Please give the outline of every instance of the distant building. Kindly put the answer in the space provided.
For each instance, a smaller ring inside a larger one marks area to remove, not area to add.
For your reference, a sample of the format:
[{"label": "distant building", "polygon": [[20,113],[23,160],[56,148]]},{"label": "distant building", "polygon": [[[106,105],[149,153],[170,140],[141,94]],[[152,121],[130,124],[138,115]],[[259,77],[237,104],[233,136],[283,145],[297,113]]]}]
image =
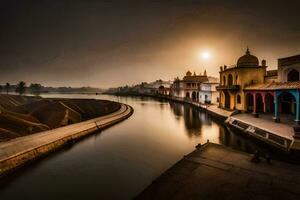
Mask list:
[{"label": "distant building", "polygon": [[182,78],[184,79],[175,78],[175,79],[172,86],[172,94],[174,97],[185,98],[189,100],[195,101],[199,101],[199,96],[200,84],[204,82],[208,81],[208,78],[205,70],[203,75],[199,74],[200,75],[196,75],[195,71],[193,75],[189,70],[186,74],[187,75]]},{"label": "distant building", "polygon": [[219,93],[216,89],[216,88],[219,84],[219,79],[217,78],[212,77],[208,77],[208,81],[206,81],[200,84],[199,97],[199,102],[203,104],[217,104],[219,101]]},{"label": "distant building", "polygon": [[170,87],[172,83],[171,81],[156,80],[156,81],[150,83],[144,82],[143,82],[140,84],[136,85],[131,88],[131,92],[139,94],[151,95],[155,95],[160,93],[165,95],[169,95]]}]

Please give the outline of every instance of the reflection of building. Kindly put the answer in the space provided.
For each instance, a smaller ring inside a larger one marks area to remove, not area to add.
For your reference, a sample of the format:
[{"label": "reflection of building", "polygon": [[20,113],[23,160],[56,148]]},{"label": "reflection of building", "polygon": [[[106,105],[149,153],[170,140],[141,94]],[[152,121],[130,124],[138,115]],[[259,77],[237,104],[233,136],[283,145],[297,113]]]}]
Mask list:
[{"label": "reflection of building", "polygon": [[279,121],[279,114],[282,113],[295,115],[296,121],[299,121],[300,117],[299,107],[300,71],[300,55],[293,56],[285,58],[278,59],[278,69],[276,70],[266,71],[266,62],[264,59],[261,66],[259,66],[257,57],[251,55],[247,48],[246,54],[240,58],[239,58],[236,66],[228,68],[225,65],[223,69],[221,66],[220,75],[221,81],[220,86],[217,87],[220,93],[220,108],[235,109],[247,112],[253,112],[257,117],[257,113],[273,113],[276,121]]},{"label": "reflection of building", "polygon": [[202,103],[214,104],[218,103],[219,97],[219,93],[216,89],[216,85],[217,87],[219,85],[219,81],[217,78],[209,77],[208,76],[208,81],[204,82],[200,84],[199,97],[199,102]]},{"label": "reflection of building", "polygon": [[181,81],[179,78],[176,78],[173,83],[172,89],[172,93],[174,97],[178,97],[183,98],[190,99],[194,101],[198,101],[200,86],[200,84],[208,80],[207,75],[205,70],[203,75],[196,75],[195,72],[192,76],[192,72],[188,71]]}]

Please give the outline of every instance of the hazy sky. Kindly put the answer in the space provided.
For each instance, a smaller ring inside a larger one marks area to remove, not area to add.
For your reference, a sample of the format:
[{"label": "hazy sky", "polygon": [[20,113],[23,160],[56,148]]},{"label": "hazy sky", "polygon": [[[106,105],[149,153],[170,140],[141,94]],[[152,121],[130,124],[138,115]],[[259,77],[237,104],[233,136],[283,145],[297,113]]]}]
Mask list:
[{"label": "hazy sky", "polygon": [[[162,1],[156,0],[148,1],[140,0],[136,1],[80,0],[0,0],[0,65],[1,71],[0,76],[1,84],[8,82],[12,83],[23,80],[29,83],[36,82],[51,86],[86,86],[107,87],[131,84],[159,79],[171,80],[177,76],[182,77],[188,69],[199,73],[206,69],[209,75],[218,76],[219,66],[224,64],[229,65],[235,64],[238,57],[244,54],[247,44],[252,53],[260,59],[266,59],[270,69],[277,68],[277,58],[300,54],[300,1],[270,1],[254,0],[250,1],[236,0],[219,1],[215,0],[202,0]],[[199,58],[199,54],[204,51],[209,51],[212,59],[204,60]]]}]

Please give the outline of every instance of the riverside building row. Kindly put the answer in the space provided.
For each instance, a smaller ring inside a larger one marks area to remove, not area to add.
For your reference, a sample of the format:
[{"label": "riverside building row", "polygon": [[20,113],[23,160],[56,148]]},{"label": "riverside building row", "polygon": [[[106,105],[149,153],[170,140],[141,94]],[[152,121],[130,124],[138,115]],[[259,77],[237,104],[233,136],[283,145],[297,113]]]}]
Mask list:
[{"label": "riverside building row", "polygon": [[265,60],[262,60],[260,65],[258,58],[250,53],[248,47],[245,54],[237,60],[237,64],[229,67],[225,65],[220,67],[220,84],[217,88],[220,94],[220,98],[219,107],[229,110],[235,110],[242,112],[252,113],[256,118],[261,114],[268,114],[277,122],[279,122],[281,118],[285,120],[291,119],[291,116],[298,123],[300,118],[299,107],[299,99],[300,81],[299,77],[300,69],[300,55],[283,58],[278,59],[278,68],[275,70],[267,70],[267,65]]},{"label": "riverside building row", "polygon": [[220,67],[219,78],[208,77],[206,71],[202,74],[191,73],[189,70],[182,79],[176,78],[169,88],[161,86],[158,93],[162,95],[167,95],[172,97],[203,104],[216,104],[224,110],[235,111],[242,113],[252,113],[255,117],[259,117],[259,114],[267,115],[272,118],[277,122],[284,121],[294,121],[299,122],[300,118],[300,107],[299,103],[300,93],[300,55],[292,56],[278,59],[278,68],[275,70],[267,70],[268,66],[266,60],[259,61],[257,57],[251,54],[247,47],[245,54],[238,59],[236,65],[228,66],[225,65]]}]

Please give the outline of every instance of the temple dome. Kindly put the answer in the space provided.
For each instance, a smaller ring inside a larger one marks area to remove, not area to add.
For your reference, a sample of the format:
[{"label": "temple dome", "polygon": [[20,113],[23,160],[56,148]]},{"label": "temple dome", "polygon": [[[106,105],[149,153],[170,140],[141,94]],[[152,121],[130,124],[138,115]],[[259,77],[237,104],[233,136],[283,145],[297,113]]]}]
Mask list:
[{"label": "temple dome", "polygon": [[237,62],[237,67],[255,67],[259,65],[259,61],[257,57],[253,55],[251,55],[249,49],[247,48],[246,54],[239,58]]},{"label": "temple dome", "polygon": [[186,74],[186,76],[191,76],[193,74],[189,71],[187,71]]}]

